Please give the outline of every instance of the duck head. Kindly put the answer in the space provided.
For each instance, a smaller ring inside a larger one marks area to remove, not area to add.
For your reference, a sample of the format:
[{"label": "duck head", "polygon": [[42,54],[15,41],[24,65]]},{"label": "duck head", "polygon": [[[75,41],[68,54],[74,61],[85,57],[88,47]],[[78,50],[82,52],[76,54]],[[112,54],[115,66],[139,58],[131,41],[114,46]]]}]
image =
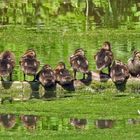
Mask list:
[{"label": "duck head", "polygon": [[29,49],[24,53],[23,58],[25,57],[26,58],[27,57],[36,58],[36,54],[35,50],[31,49]]},{"label": "duck head", "polygon": [[49,70],[50,69],[51,70],[52,69],[50,65],[48,64],[45,65],[41,68],[44,70]]},{"label": "duck head", "polygon": [[133,54],[133,60],[139,60],[140,62],[140,51],[134,51]]},{"label": "duck head", "polygon": [[0,59],[10,60],[14,60],[15,58],[14,54],[13,53],[9,51],[4,51],[6,52],[2,52],[0,55]]},{"label": "duck head", "polygon": [[102,48],[106,50],[112,51],[111,50],[111,46],[110,42],[106,41],[103,43],[103,44]]},{"label": "duck head", "polygon": [[59,62],[56,68],[56,70],[61,70],[66,68],[65,65],[65,63],[63,62]]},{"label": "duck head", "polygon": [[82,48],[78,48],[77,50],[76,48],[74,55],[80,55],[84,56],[85,54],[83,49]]}]

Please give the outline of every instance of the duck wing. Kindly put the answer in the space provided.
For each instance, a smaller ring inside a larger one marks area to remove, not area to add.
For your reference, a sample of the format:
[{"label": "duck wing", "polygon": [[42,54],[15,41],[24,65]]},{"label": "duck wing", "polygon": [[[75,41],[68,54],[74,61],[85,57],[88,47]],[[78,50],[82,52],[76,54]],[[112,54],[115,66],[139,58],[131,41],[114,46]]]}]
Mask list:
[{"label": "duck wing", "polygon": [[84,73],[88,72],[88,62],[85,56],[79,55],[77,55],[70,58],[70,63],[74,70],[75,69],[78,71],[80,71]]}]

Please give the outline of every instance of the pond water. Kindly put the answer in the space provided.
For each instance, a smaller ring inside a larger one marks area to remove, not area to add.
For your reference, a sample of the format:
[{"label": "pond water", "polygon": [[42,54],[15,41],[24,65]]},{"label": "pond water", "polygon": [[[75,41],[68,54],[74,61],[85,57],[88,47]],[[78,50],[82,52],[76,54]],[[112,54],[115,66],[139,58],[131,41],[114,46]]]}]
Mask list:
[{"label": "pond water", "polygon": [[86,130],[84,131],[91,129],[114,129],[123,125],[123,127],[126,127],[130,125],[140,125],[140,119],[131,118],[131,119],[124,120],[120,120],[102,119],[97,119],[95,120],[83,118],[63,118],[55,116],[42,116],[28,115],[24,115],[4,114],[0,114],[0,130],[4,129],[4,127],[6,131],[9,130],[13,131],[20,130],[20,131],[25,130],[29,131],[38,130],[46,130],[61,131],[65,130],[69,131],[74,130]]},{"label": "pond water", "polygon": [[[51,31],[46,29],[42,31],[38,32],[35,30],[28,30],[25,28],[16,27],[15,29],[11,28],[1,30],[0,37],[0,51],[10,50],[14,52],[16,57],[16,66],[13,74],[14,76],[13,80],[23,80],[23,75],[19,66],[19,62],[20,58],[25,51],[29,48],[33,48],[36,52],[37,53],[37,57],[41,64],[40,68],[45,64],[50,64],[54,69],[59,61],[63,61],[65,62],[67,67],[71,72],[72,74],[72,70],[70,67],[69,58],[73,53],[75,49],[79,48],[83,48],[86,52],[86,56],[89,62],[89,69],[93,71],[95,71],[95,61],[93,57],[98,50],[102,45],[103,41],[110,41],[112,46],[113,54],[114,52],[115,59],[119,59],[123,61],[125,63],[127,63],[127,61],[131,56],[134,50],[139,50],[140,39],[140,35],[139,31],[134,30],[110,30],[112,29],[106,30],[106,29],[84,32],[79,32],[63,31],[59,32],[60,30],[55,31],[57,30],[52,29]],[[29,77],[28,76],[29,80],[34,79]]]},{"label": "pond water", "polygon": [[[16,66],[13,73],[13,81],[23,81],[23,74],[19,65],[20,58],[28,48],[33,48],[36,52],[37,58],[40,62],[40,69],[45,64],[50,64],[54,69],[59,61],[64,61],[71,74],[73,74],[72,68],[70,67],[69,58],[77,48],[83,48],[88,61],[89,61],[89,69],[92,71],[96,71],[94,56],[102,45],[104,41],[109,41],[111,44],[115,59],[121,60],[127,64],[128,59],[131,57],[134,50],[140,50],[140,2],[137,0],[124,0],[120,1],[106,0],[99,1],[99,0],[78,1],[61,0],[50,1],[42,0],[26,0],[19,2],[13,0],[9,1],[5,0],[0,2],[0,52],[8,50],[12,51],[15,55],[16,59]],[[87,87],[85,91],[79,90],[78,94],[74,91],[66,91],[62,95],[60,90],[59,99],[55,90],[39,91],[39,85],[29,83],[28,86],[32,90],[27,91],[22,88],[28,84],[18,83],[8,83],[2,82],[1,92],[0,97],[2,98],[0,106],[0,133],[5,139],[9,136],[14,139],[20,135],[26,139],[31,133],[24,134],[23,132],[40,132],[32,134],[40,139],[40,135],[47,135],[51,138],[64,139],[72,134],[75,136],[81,135],[80,139],[85,139],[90,136],[102,134],[102,139],[104,139],[105,133],[106,131],[109,139],[114,139],[110,137],[120,137],[123,139],[136,136],[140,137],[134,133],[132,133],[133,125],[135,128],[135,132],[139,133],[140,120],[138,116],[137,110],[139,110],[139,94],[132,94],[133,93],[139,93],[140,91],[139,85],[136,85],[138,89],[132,88],[129,93],[126,93],[114,90],[112,88],[104,93],[105,85],[101,85],[100,82],[98,88],[94,83],[95,90]],[[26,96],[30,99],[35,97],[40,99],[26,101],[22,100]],[[12,97],[19,97],[20,102],[13,102]],[[28,82],[33,80],[33,76],[28,76],[27,78]],[[78,79],[82,79],[82,74],[78,73]],[[17,92],[14,91],[14,85],[17,84],[16,86]],[[88,132],[84,138],[83,131]],[[90,3],[88,8],[86,2]],[[53,134],[48,134],[53,130]],[[47,97],[47,99],[41,98],[43,97]],[[59,114],[58,116],[51,114]],[[71,133],[72,131],[77,133]],[[121,133],[124,137],[121,137]]]}]

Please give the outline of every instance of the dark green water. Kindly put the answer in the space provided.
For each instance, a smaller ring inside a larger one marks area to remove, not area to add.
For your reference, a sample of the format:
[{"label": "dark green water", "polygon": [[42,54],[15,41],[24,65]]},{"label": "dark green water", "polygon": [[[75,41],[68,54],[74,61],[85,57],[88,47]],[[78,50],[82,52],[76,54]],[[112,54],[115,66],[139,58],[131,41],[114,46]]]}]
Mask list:
[{"label": "dark green water", "polygon": [[[86,130],[97,129],[115,129],[115,128],[123,126],[124,128],[133,125],[140,125],[140,119],[133,119],[135,118],[120,120],[102,119],[97,119],[95,120],[83,118],[66,118],[54,116],[43,116],[27,115],[23,115],[23,114],[18,116],[13,114],[0,114],[0,121],[1,127],[0,125],[0,130],[4,130],[5,128],[6,132],[8,130],[15,131],[19,130],[21,131],[25,130],[30,131],[37,130],[43,130],[62,131],[81,130],[88,131]],[[23,121],[22,117],[26,117]]]},{"label": "dark green water", "polygon": [[112,45],[112,49],[115,57],[115,59],[119,59],[123,61],[125,63],[127,63],[127,61],[131,56],[134,50],[139,50],[140,38],[139,40],[140,36],[139,30],[119,30],[103,29],[85,32],[81,32],[68,30],[55,29],[47,30],[49,29],[43,30],[39,30],[39,32],[36,28],[35,30],[24,28],[18,27],[14,28],[2,29],[0,33],[0,51],[2,51],[9,50],[14,52],[16,57],[16,67],[14,71],[14,80],[23,80],[23,75],[20,68],[19,67],[19,62],[20,58],[25,51],[29,48],[34,48],[37,54],[37,57],[41,64],[40,68],[45,64],[50,64],[54,69],[59,61],[64,61],[69,70],[72,72],[72,70],[70,67],[69,61],[69,57],[73,54],[74,50],[80,47],[84,49],[86,53],[86,56],[89,62],[89,66],[90,70],[95,71],[95,61],[93,57],[98,50],[103,45],[101,44],[105,41],[110,41]]},{"label": "dark green water", "polygon": [[[32,48],[36,51],[37,57],[41,64],[40,68],[45,64],[50,64],[54,69],[59,61],[64,61],[68,69],[72,72],[69,62],[69,58],[77,48],[83,48],[89,63],[89,69],[92,71],[96,71],[93,57],[104,41],[110,41],[115,58],[115,59],[119,59],[126,63],[131,56],[134,50],[140,50],[140,14],[139,12],[140,4],[138,0],[109,0],[95,1],[91,0],[79,0],[70,2],[69,0],[58,0],[53,1],[39,0],[26,0],[19,2],[14,0],[6,1],[0,1],[0,52],[7,50],[14,52],[16,59],[16,66],[14,70],[13,77],[14,82],[15,80],[23,81],[23,74],[19,66],[19,61],[21,56],[27,49]],[[37,99],[32,103],[31,100],[10,103],[7,99],[3,104],[0,104],[0,136],[4,139],[41,139],[40,136],[47,137],[47,139],[79,139],[110,139],[139,139],[140,118],[138,113],[139,107],[139,85],[137,91],[133,90],[126,94],[117,92],[113,93],[112,92],[102,93],[99,88],[94,93],[83,93],[79,91],[75,96],[66,94],[59,98],[47,100]],[[10,90],[3,88],[0,93],[7,93],[8,97],[15,94]],[[19,96],[23,93],[23,89],[19,85]],[[78,73],[78,78],[81,79],[82,75]],[[90,3],[87,8],[86,1]],[[26,79],[32,80],[33,76]],[[24,122],[22,118],[25,114]],[[31,113],[31,117],[27,115]],[[13,114],[10,117],[9,113]],[[135,91],[136,94],[131,92]],[[63,3],[66,1],[66,5]],[[88,12],[86,17],[86,11]]]}]

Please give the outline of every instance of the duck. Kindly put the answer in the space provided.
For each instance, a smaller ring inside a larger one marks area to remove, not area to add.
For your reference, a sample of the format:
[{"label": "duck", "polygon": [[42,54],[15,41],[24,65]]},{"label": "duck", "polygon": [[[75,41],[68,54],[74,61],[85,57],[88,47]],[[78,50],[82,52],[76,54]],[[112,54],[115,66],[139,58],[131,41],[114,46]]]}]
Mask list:
[{"label": "duck", "polygon": [[56,79],[55,74],[53,70],[49,64],[45,64],[42,68],[37,75],[37,77],[41,84],[45,87],[50,87],[55,85]]},{"label": "duck", "polygon": [[56,81],[61,85],[64,85],[71,84],[73,79],[69,71],[67,70],[64,62],[59,62],[57,66],[54,71],[56,77]]},{"label": "duck", "polygon": [[12,81],[12,75],[15,65],[15,56],[13,52],[9,51],[3,51],[5,52],[1,52],[0,55],[0,73],[1,79],[3,82],[3,78],[6,77],[7,79],[8,75],[10,77],[10,81]]},{"label": "duck", "polygon": [[36,124],[38,119],[37,116],[31,115],[21,115],[20,118],[24,125],[28,130],[32,130],[36,128]]},{"label": "duck", "polygon": [[140,77],[140,51],[134,51],[133,54],[132,59],[131,57],[128,61],[128,65],[127,63],[128,66],[129,72],[131,76],[136,77]]},{"label": "duck", "polygon": [[36,75],[40,65],[40,61],[37,60],[36,56],[36,52],[32,49],[28,49],[21,58],[19,62],[19,63],[24,75],[24,81],[26,81],[26,75],[33,75],[34,76],[34,80],[32,81],[36,81]]},{"label": "duck", "polygon": [[113,61],[113,52],[111,50],[111,46],[110,42],[106,41],[103,43],[103,44],[102,48],[98,51],[94,57],[96,65],[96,69],[100,72],[98,73],[102,73],[102,70],[107,67],[108,69],[108,75],[110,75],[110,67]]},{"label": "duck", "polygon": [[83,73],[83,81],[85,78],[86,73],[88,75],[89,72],[88,67],[88,62],[86,56],[85,58],[85,53],[83,49],[81,48],[79,48],[75,50],[74,54],[70,56],[70,61],[69,59],[71,67],[73,68],[74,76],[74,80],[76,80],[76,72],[80,72]]},{"label": "duck", "polygon": [[114,61],[111,67],[110,74],[112,81],[117,84],[121,84],[125,82],[129,77],[129,71],[128,66],[119,60],[114,60]]}]

